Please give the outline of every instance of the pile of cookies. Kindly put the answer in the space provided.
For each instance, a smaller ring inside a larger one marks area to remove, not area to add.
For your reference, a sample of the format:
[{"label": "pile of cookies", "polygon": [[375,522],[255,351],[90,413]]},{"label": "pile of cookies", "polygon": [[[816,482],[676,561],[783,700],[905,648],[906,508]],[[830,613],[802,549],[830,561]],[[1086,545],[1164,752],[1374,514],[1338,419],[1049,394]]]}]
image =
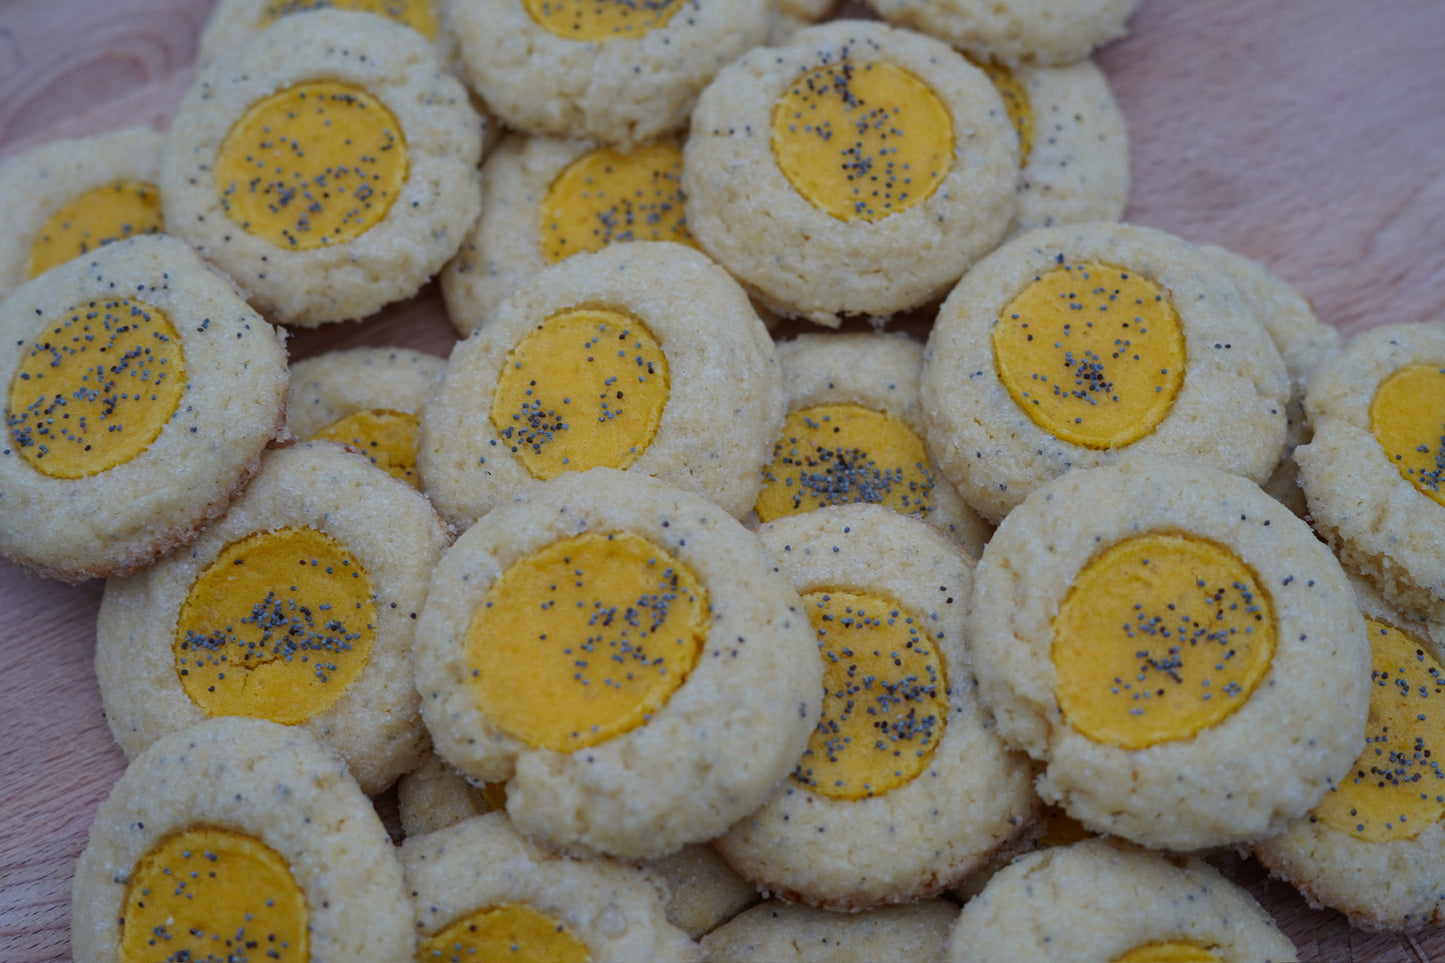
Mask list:
[{"label": "pile of cookies", "polygon": [[[1196,855],[1234,846],[1362,927],[1409,930],[1445,919],[1444,735],[1427,699],[1444,695],[1445,325],[1389,325],[1343,347],[1287,284],[1239,255],[1119,221],[1128,199],[1128,138],[1091,49],[1121,34],[1136,0],[1076,4],[873,1],[880,20],[827,20],[831,5],[803,0],[409,0],[336,3],[221,0],[202,38],[202,68],[165,135],[134,131],[46,148],[0,165],[0,200],[18,227],[0,238],[0,363],[9,433],[0,452],[0,552],[35,572],[69,581],[105,577],[95,661],[108,724],[131,764],[100,810],[75,873],[72,936],[75,959],[471,959],[504,952],[537,959],[1291,959],[1295,951],[1260,906]],[[365,318],[438,276],[459,340],[447,361],[399,348],[353,349],[288,363],[284,329]],[[394,847],[369,800],[395,786],[405,841]],[[883,330],[895,315],[932,318],[927,345]]]}]

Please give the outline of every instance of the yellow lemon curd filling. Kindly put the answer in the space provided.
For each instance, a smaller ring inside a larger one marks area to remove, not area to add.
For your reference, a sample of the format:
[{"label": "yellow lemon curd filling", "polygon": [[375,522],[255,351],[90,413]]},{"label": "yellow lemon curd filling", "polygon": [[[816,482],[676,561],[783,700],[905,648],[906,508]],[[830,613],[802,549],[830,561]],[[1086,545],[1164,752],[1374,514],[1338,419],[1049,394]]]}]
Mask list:
[{"label": "yellow lemon curd filling", "polygon": [[1245,703],[1271,665],[1277,631],[1270,601],[1250,568],[1232,552],[1196,536],[1157,533],[1127,539],[1106,549],[1081,570],[1053,621],[1052,660],[1056,670],[1059,705],[1067,721],[1087,738],[1129,749],[1141,749],[1162,742],[1186,739],[1219,722]]},{"label": "yellow lemon curd filling", "polygon": [[546,480],[570,470],[582,471],[595,467],[628,468],[641,456],[656,435],[669,395],[669,367],[658,341],[641,321],[623,311],[584,307],[561,311],[535,327],[509,352],[494,390],[490,418],[501,440],[535,478]]},{"label": "yellow lemon curd filling", "polygon": [[294,85],[254,103],[227,133],[216,158],[215,175],[220,203],[231,219],[248,232],[285,249],[303,251],[353,240],[381,222],[402,190],[408,175],[407,149],[400,124],[381,102],[358,86],[332,81],[313,81]]},{"label": "yellow lemon curd filling", "polygon": [[603,41],[619,37],[636,38],[654,29],[665,26],[684,4],[684,0],[523,0],[523,4],[534,21],[549,32],[566,39],[588,42]]},{"label": "yellow lemon curd filling", "polygon": [[686,224],[681,179],[683,156],[680,145],[669,141],[640,146],[625,152],[609,147],[595,149],[570,163],[550,186],[540,206],[542,254],[551,265],[579,252],[594,252],[612,244],[637,240],[669,241],[696,246]]},{"label": "yellow lemon curd filling", "polygon": [[1095,263],[1062,265],[1036,278],[1005,307],[991,334],[998,377],[1013,399],[1039,428],[1062,440],[1093,449],[1109,449],[1131,444],[1153,431],[1168,414],[1184,380],[1185,339],[1177,311],[1165,291],[1153,281],[1123,268]]},{"label": "yellow lemon curd filling", "polygon": [[831,505],[862,503],[882,504],[900,513],[926,516],[932,506],[933,470],[920,436],[900,419],[853,403],[819,405],[794,411],[788,414],[780,440],[776,443],[770,464],[764,470],[764,484],[755,509],[762,522]]},{"label": "yellow lemon curd filling", "polygon": [[198,960],[260,959],[301,962],[309,960],[307,903],[285,860],[260,840],[236,831],[198,826],[165,838],[139,860],[130,876],[121,922],[120,959],[126,963],[150,963],[157,960]]},{"label": "yellow lemon curd filling", "polygon": [[824,696],[820,719],[793,777],[822,795],[845,801],[880,795],[911,782],[926,767],[943,735],[948,711],[948,689],[942,657],[926,632],[924,622],[894,600],[873,594],[820,589],[801,596],[817,634],[824,671]]},{"label": "yellow lemon curd filling", "polygon": [[1370,406],[1371,430],[1402,476],[1422,493],[1441,505],[1445,505],[1445,366],[1433,364],[1411,364],[1399,368],[1381,383]]},{"label": "yellow lemon curd filling", "polygon": [[588,533],[560,540],[514,562],[496,579],[467,627],[464,645],[470,687],[478,705],[497,726],[533,747],[569,751],[595,745],[644,724],[686,679],[700,655],[710,617],[708,594],[690,568],[651,541],[629,531],[606,534]]},{"label": "yellow lemon curd filling", "polygon": [[591,959],[587,946],[556,920],[526,904],[510,903],[481,908],[458,919],[433,936],[420,940],[416,959],[422,963],[441,961],[517,961],[521,963],[584,963]]},{"label": "yellow lemon curd filling", "polygon": [[1116,958],[1115,963],[1219,963],[1223,959],[1212,950],[1201,944],[1191,941],[1171,941],[1150,942],[1134,948]]},{"label": "yellow lemon curd filling", "polygon": [[1018,134],[1020,142],[1020,168],[1026,165],[1032,150],[1034,134],[1034,116],[1031,102],[1024,87],[1008,67],[996,63],[975,61],[970,56],[969,61],[982,70],[988,77],[1002,98],[1008,116]]},{"label": "yellow lemon curd filling", "polygon": [[139,235],[161,233],[164,228],[159,193],[154,185],[139,181],[123,180],[89,190],[74,198],[49,217],[32,243],[28,274],[32,278],[49,269],[111,242]]},{"label": "yellow lemon curd filling", "polygon": [[173,646],[176,669],[185,693],[209,716],[244,716],[288,724],[299,724],[331,707],[366,668],[376,636],[376,604],[370,577],[339,542],[317,529],[294,527],[252,534],[228,545],[194,582],[180,610]]},{"label": "yellow lemon curd filling", "polygon": [[1364,841],[1375,842],[1413,838],[1445,816],[1445,773],[1441,769],[1438,750],[1445,746],[1445,711],[1436,711],[1445,699],[1445,669],[1420,639],[1393,625],[1366,618],[1372,649],[1372,687],[1364,750],[1349,771],[1312,812],[1314,819]]},{"label": "yellow lemon curd filling", "polygon": [[415,488],[421,488],[416,472],[416,444],[420,421],[414,414],[388,409],[363,409],[339,419],[315,433],[314,438],[346,444],[365,454],[373,464]]},{"label": "yellow lemon curd filling", "polygon": [[954,133],[951,113],[931,88],[909,71],[888,63],[858,63],[846,60],[809,69],[788,89],[773,109],[771,147],[780,169],[796,190],[814,206],[843,221],[873,222],[916,205],[931,195],[950,172],[954,149]]},{"label": "yellow lemon curd filling", "polygon": [[9,387],[6,416],[11,439],[18,453],[37,471],[54,478],[75,479],[97,474],[126,463],[149,448],[176,411],[187,384],[182,342],[167,317],[157,308],[132,299],[96,300],[64,313],[63,319],[50,325],[28,345]]},{"label": "yellow lemon curd filling", "polygon": [[436,38],[438,26],[436,15],[431,0],[270,0],[263,9],[257,25],[264,27],[289,14],[313,9],[332,8],[370,13],[383,16],[409,27],[430,40]]}]

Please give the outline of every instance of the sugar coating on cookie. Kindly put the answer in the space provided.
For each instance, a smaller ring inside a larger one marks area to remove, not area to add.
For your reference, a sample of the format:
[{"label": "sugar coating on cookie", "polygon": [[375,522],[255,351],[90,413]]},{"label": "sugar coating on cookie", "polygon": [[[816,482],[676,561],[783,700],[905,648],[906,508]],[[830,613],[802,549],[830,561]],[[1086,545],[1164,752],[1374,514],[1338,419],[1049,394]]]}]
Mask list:
[{"label": "sugar coating on cookie", "polygon": [[468,82],[508,127],[528,133],[590,138],[625,148],[684,128],[699,92],[719,69],[766,38],[774,12],[765,0],[659,0],[641,4],[625,0],[479,0],[454,6],[451,14]]},{"label": "sugar coating on cookie", "polygon": [[1171,859],[1118,840],[1097,839],[1029,854],[998,873],[983,892],[965,905],[951,936],[944,958],[955,961],[1032,960],[1198,961],[1298,959],[1294,946],[1247,890],[1231,882],[1201,859]]},{"label": "sugar coating on cookie", "polygon": [[940,38],[981,61],[993,61],[1012,66],[1031,64],[1046,66],[1066,66],[1084,60],[1095,47],[1126,34],[1126,22],[1141,0],[1082,0],[1063,6],[1043,0],[1008,0],[1004,2],[985,2],[981,0],[868,0],[869,4],[884,20]]},{"label": "sugar coating on cookie", "polygon": [[1206,459],[1224,469],[1261,482],[1273,470],[1283,446],[1288,379],[1277,350],[1230,280],[1195,247],[1162,232],[1132,225],[1098,223],[1031,231],[1011,241],[968,271],[940,310],[926,350],[921,390],[929,442],[945,475],[984,517],[997,522],[1040,484],[1071,469],[1112,463],[1127,452]]},{"label": "sugar coating on cookie", "polygon": [[823,668],[823,711],[806,750],[772,798],[713,843],[735,868],[766,891],[815,906],[849,911],[933,896],[970,872],[1029,819],[1038,803],[1030,787],[1033,772],[1024,755],[1005,749],[976,697],[966,634],[966,606],[972,590],[972,561],[930,526],[875,505],[846,505],[784,518],[761,527],[758,535],[802,597],[817,637],[816,656]]},{"label": "sugar coating on cookie", "polygon": [[1309,384],[1304,406],[1315,433],[1311,442],[1294,450],[1313,523],[1335,548],[1347,568],[1364,576],[1385,598],[1405,612],[1439,621],[1445,618],[1445,468],[1445,322],[1386,325],[1358,335],[1337,356],[1323,365]]},{"label": "sugar coating on cookie", "polygon": [[822,680],[813,636],[796,594],[772,569],[772,561],[756,539],[715,504],[636,473],[600,468],[570,473],[518,493],[461,536],[437,568],[418,627],[416,684],[437,752],[472,781],[507,781],[507,809],[520,830],[556,848],[648,859],[712,837],[763,802],[801,754],[817,714]]},{"label": "sugar coating on cookie", "polygon": [[753,907],[704,937],[701,942],[706,959],[720,963],[742,963],[761,959],[794,963],[841,960],[920,960],[941,959],[959,910],[946,900],[929,900],[897,906],[882,906],[856,913],[841,913],[773,900]]},{"label": "sugar coating on cookie", "polygon": [[197,64],[207,66],[228,50],[246,41],[281,18],[294,14],[329,8],[379,15],[409,28],[431,43],[442,61],[449,60],[455,53],[455,41],[446,26],[444,5],[435,0],[219,0],[210,12],[198,42]]},{"label": "sugar coating on cookie", "polygon": [[269,958],[278,960],[341,959],[392,961],[412,958],[411,910],[400,865],[381,822],[340,759],[308,732],[255,719],[212,719],[167,735],[133,760],[98,811],[76,868],[72,892],[71,942],[75,960],[93,961],[219,958],[216,953],[243,955],[263,946]]},{"label": "sugar coating on cookie", "polygon": [[1070,473],[1030,495],[995,531],[976,572],[971,634],[981,694],[994,711],[1000,733],[1046,766],[1036,785],[1041,795],[1090,827],[1152,846],[1183,850],[1262,838],[1313,807],[1359,751],[1368,703],[1368,653],[1361,617],[1341,567],[1303,522],[1248,481],[1189,460],[1131,458],[1117,465]]},{"label": "sugar coating on cookie", "polygon": [[452,256],[479,211],[478,167],[484,123],[472,108],[465,88],[444,69],[420,35],[383,17],[340,10],[321,10],[288,17],[228,52],[200,74],[182,102],[168,135],[160,184],[168,223],[203,255],[225,269],[256,306],[284,323],[306,326],[365,317],[389,302],[411,295]]},{"label": "sugar coating on cookie", "polygon": [[183,544],[222,510],[258,467],[262,449],[283,430],[286,368],[285,352],[277,332],[184,244],[168,237],[141,237],[111,244],[22,285],[3,303],[7,336],[0,348],[0,382],[5,392],[6,434],[0,449],[0,551],[34,572],[71,581],[128,574]]},{"label": "sugar coating on cookie", "polygon": [[0,205],[6,212],[6,230],[0,233],[0,299],[30,278],[72,258],[95,251],[103,245],[134,236],[160,233],[164,228],[158,185],[163,135],[148,128],[131,128],[107,134],[57,141],[0,162]]},{"label": "sugar coating on cookie", "polygon": [[917,34],[866,21],[838,21],[799,31],[786,46],[755,49],[723,70],[705,91],[692,118],[683,171],[689,226],[701,247],[742,280],[772,310],[836,327],[842,312],[886,316],[940,296],[969,265],[1001,240],[1012,214],[1019,145],[999,95],[983,73],[945,45]]},{"label": "sugar coating on cookie", "polygon": [[211,716],[238,715],[304,726],[338,750],[365,791],[378,793],[419,762],[425,743],[411,680],[413,631],[430,573],[447,542],[447,531],[420,494],[334,443],[314,442],[267,453],[261,472],[230,511],[189,548],[133,577],[108,581],[97,626],[97,674],[111,732],[131,758],[164,734]]},{"label": "sugar coating on cookie", "polygon": [[463,528],[510,497],[560,474],[599,466],[637,471],[706,495],[739,518],[751,510],[762,482],[760,473],[783,418],[784,393],[771,339],[738,284],[700,252],[671,242],[632,242],[569,258],[530,279],[497,310],[491,320],[454,349],[443,383],[422,417],[419,463],[426,490],[443,516]]},{"label": "sugar coating on cookie", "polygon": [[902,336],[857,333],[828,335],[804,334],[776,346],[789,398],[789,412],[764,474],[764,484],[754,511],[762,522],[832,504],[879,503],[934,524],[977,559],[989,529],[934,467],[926,446],[918,386],[922,365],[922,345]]},{"label": "sugar coating on cookie", "polygon": [[668,137],[623,149],[581,140],[546,137],[511,137],[491,153],[482,169],[483,213],[441,278],[449,319],[463,335],[471,333],[527,278],[572,255],[635,240],[668,241],[692,245],[681,188],[682,150],[680,142]]}]

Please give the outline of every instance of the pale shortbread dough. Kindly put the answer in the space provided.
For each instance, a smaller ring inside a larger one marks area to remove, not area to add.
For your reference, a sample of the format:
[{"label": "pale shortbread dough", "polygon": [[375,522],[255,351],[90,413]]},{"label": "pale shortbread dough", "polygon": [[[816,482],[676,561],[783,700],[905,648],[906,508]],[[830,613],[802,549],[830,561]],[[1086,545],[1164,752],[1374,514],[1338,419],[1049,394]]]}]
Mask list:
[{"label": "pale shortbread dough", "polygon": [[334,350],[291,364],[287,416],[288,428],[297,438],[306,439],[339,420],[363,410],[384,409],[415,415],[420,413],[428,396],[437,386],[445,369],[445,360],[434,355],[410,349],[391,347],[361,347]]},{"label": "pale shortbread dough", "polygon": [[840,913],[777,901],[765,902],[743,913],[702,940],[703,952],[711,963],[750,963],[761,960],[795,963],[862,963],[881,960],[935,960],[942,959],[951,929],[958,916],[957,906],[945,900],[937,899],[901,905],[879,907],[857,913]]},{"label": "pale shortbread dough", "polygon": [[[197,64],[203,67],[211,63],[227,50],[244,42],[269,25],[262,22],[268,8],[281,8],[281,17],[331,7],[338,9],[355,9],[342,0],[232,0],[218,0],[209,14],[198,41]],[[450,0],[411,0],[412,4],[423,3],[430,7],[437,27],[434,37],[428,38],[439,60],[448,64],[457,56],[455,35],[446,20]]]},{"label": "pale shortbread dough", "polygon": [[1095,47],[1126,34],[1126,21],[1141,0],[1075,0],[1067,4],[1038,0],[867,0],[883,19],[941,38],[980,60],[992,60],[1011,65],[1030,63],[1053,66],[1068,65],[1086,58]]}]

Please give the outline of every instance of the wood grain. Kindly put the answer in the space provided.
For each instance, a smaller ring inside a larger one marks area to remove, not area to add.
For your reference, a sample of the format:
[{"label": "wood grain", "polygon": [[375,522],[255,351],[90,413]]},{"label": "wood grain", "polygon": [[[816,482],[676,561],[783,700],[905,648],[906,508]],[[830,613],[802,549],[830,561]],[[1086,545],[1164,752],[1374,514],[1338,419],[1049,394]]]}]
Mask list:
[{"label": "wood grain", "polygon": [[[1445,318],[1445,132],[1435,102],[1445,88],[1444,5],[1434,0],[1394,0],[1386,4],[1338,0],[1210,0],[1149,0],[1132,19],[1130,36],[1099,52],[1131,131],[1134,183],[1128,218],[1196,241],[1216,243],[1259,259],[1309,297],[1320,317],[1350,334],[1382,323]],[[125,764],[103,720],[91,659],[100,586],[41,582],[0,561],[0,931],[0,960],[22,963],[68,959],[69,877],[96,808]],[[47,141],[142,122],[163,124],[191,80],[196,38],[211,0],[0,0],[0,159]],[[1445,960],[1445,933],[1435,929],[1412,937],[1354,931],[1338,913],[1310,909],[1290,887],[1270,880],[1255,862],[1225,854],[1215,861],[1262,899],[1307,960]],[[294,358],[353,344],[399,344],[446,355],[454,339],[433,285],[368,321],[300,333],[290,342]],[[913,318],[911,330],[926,328],[927,318]]]}]

